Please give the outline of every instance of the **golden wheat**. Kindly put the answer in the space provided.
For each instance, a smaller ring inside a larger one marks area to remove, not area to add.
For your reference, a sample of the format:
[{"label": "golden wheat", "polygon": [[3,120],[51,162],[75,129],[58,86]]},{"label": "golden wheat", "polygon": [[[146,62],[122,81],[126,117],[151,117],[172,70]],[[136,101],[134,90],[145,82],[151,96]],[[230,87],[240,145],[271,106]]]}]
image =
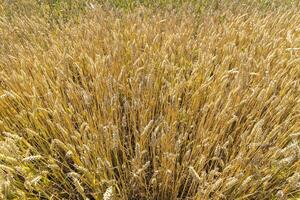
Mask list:
[{"label": "golden wheat", "polygon": [[2,199],[211,199],[285,199],[299,196],[300,186],[300,151],[299,142],[300,120],[300,65],[299,61],[300,33],[300,16],[297,7],[274,7],[262,9],[254,5],[231,4],[227,7],[215,1],[214,6],[200,12],[189,3],[175,9],[170,8],[160,9],[138,6],[131,11],[115,8],[105,4],[87,3],[86,11],[66,20],[63,13],[58,15],[57,22],[50,21],[46,14],[54,18],[52,7],[45,7],[42,14],[31,11],[29,15],[1,15],[0,29],[0,178]]}]

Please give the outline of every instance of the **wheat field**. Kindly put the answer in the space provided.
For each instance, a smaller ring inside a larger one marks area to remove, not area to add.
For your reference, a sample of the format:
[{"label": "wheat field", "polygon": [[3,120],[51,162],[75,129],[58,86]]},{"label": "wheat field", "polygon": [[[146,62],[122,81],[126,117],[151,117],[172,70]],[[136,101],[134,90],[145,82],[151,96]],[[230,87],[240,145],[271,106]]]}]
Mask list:
[{"label": "wheat field", "polygon": [[225,0],[203,1],[140,1],[69,1],[50,0],[42,1],[28,0],[12,1],[0,0],[0,199],[89,200],[211,200],[273,200],[297,199],[300,193],[300,22],[299,5],[297,1],[231,1]]}]

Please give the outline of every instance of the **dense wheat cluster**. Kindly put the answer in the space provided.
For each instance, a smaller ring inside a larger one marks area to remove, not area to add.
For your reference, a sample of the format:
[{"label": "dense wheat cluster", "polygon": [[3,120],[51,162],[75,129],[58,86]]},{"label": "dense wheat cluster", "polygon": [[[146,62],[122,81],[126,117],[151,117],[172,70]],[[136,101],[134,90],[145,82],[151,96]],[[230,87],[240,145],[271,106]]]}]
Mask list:
[{"label": "dense wheat cluster", "polygon": [[9,199],[132,200],[178,200],[191,199],[202,200],[283,199],[299,197],[300,184],[300,14],[297,6],[270,4],[224,3],[217,1],[202,7],[185,3],[175,8],[168,4],[159,7],[140,4],[129,8],[115,4],[93,2],[84,4],[70,3],[65,5],[31,0],[20,6],[2,0],[0,26],[0,169],[1,199]]}]

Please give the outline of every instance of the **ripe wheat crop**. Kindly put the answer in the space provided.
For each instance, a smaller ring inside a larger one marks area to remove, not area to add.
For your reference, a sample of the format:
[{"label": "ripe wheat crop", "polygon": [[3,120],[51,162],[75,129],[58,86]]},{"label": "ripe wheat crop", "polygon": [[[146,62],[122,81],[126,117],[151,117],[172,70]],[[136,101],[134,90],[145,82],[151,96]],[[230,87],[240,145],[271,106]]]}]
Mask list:
[{"label": "ripe wheat crop", "polygon": [[250,3],[219,1],[203,4],[178,2],[173,4],[169,2],[158,4],[144,3],[127,5],[122,1],[99,2],[69,1],[23,1],[18,2],[1,1],[0,10],[0,199],[7,199],[136,200],[177,200],[192,199],[199,200],[286,199],[299,197],[300,185],[300,21],[299,6],[269,1]]}]

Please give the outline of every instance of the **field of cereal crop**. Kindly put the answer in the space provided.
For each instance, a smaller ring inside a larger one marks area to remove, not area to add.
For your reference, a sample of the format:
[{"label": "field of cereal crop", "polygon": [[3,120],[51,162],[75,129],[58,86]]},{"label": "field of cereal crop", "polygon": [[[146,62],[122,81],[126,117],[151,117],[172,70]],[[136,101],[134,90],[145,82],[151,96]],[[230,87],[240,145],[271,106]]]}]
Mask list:
[{"label": "field of cereal crop", "polygon": [[0,199],[9,200],[27,199],[60,200],[167,200],[282,200],[299,198],[300,188],[300,2],[288,0],[283,1],[269,0],[204,0],[200,1],[168,0],[149,1],[126,0],[0,0]]}]

